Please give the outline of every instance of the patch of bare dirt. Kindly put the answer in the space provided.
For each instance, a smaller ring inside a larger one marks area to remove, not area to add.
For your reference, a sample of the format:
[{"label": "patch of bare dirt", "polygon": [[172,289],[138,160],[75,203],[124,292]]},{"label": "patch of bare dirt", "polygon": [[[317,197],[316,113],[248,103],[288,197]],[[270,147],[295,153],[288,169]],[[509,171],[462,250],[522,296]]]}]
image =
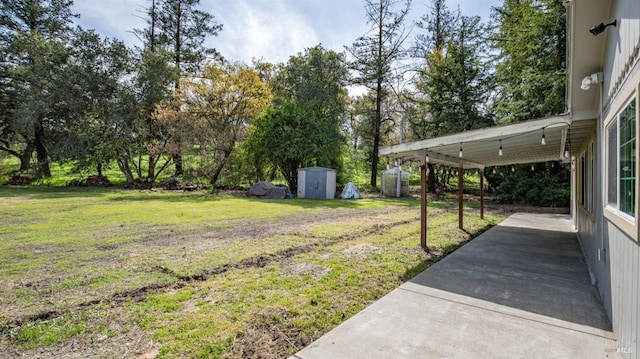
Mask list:
[{"label": "patch of bare dirt", "polygon": [[371,254],[378,253],[382,252],[382,249],[367,243],[355,245],[345,249],[342,253],[347,257],[352,258],[359,259],[363,259]]},{"label": "patch of bare dirt", "polygon": [[90,176],[85,179],[76,179],[72,180],[65,185],[68,187],[111,187],[112,185],[111,181],[105,176]]},{"label": "patch of bare dirt", "polygon": [[194,184],[190,182],[183,182],[173,176],[172,178],[167,179],[158,183],[158,188],[165,190],[174,191],[192,191],[203,190],[209,187],[205,185]]},{"label": "patch of bare dirt", "polygon": [[132,181],[133,182],[127,184],[124,188],[135,190],[144,190],[151,189],[153,185],[153,179],[145,178],[137,178]]},{"label": "patch of bare dirt", "polygon": [[291,277],[296,276],[310,276],[313,280],[317,281],[325,277],[330,271],[330,269],[324,266],[307,263],[302,263],[284,262],[283,265],[283,276]]},{"label": "patch of bare dirt", "polygon": [[86,358],[99,359],[124,358],[138,359],[145,358],[150,359],[155,357],[159,354],[160,345],[152,340],[150,336],[139,327],[133,323],[130,313],[120,307],[111,307],[105,314],[105,326],[102,332],[110,334],[97,334],[76,336],[68,342],[51,346],[27,350],[19,350],[15,345],[7,343],[0,343],[0,358],[24,358],[43,359],[47,358],[70,359],[82,359]]},{"label": "patch of bare dirt", "polygon": [[247,327],[242,334],[235,338],[233,344],[231,353],[223,358],[264,359],[286,358],[290,353],[303,348],[312,342],[312,337],[302,334],[293,324],[287,323],[286,319],[288,315],[287,311],[281,308],[265,308],[253,315],[253,320],[250,320],[251,326]]},{"label": "patch of bare dirt", "polygon": [[370,221],[381,223],[386,215],[404,211],[410,211],[414,209],[403,207],[390,207],[377,209],[331,209],[310,213],[302,213],[275,220],[256,220],[244,218],[230,220],[226,221],[227,227],[205,228],[195,228],[189,231],[171,232],[169,228],[152,231],[148,227],[142,231],[137,229],[113,228],[112,234],[120,230],[124,232],[133,231],[144,236],[144,240],[137,244],[144,247],[151,246],[167,247],[174,246],[181,248],[188,242],[190,251],[199,251],[215,249],[231,242],[240,241],[256,240],[278,236],[293,236],[303,234],[309,237],[308,231],[316,227],[330,225],[335,223],[364,222]]},{"label": "patch of bare dirt", "polygon": [[31,178],[26,176],[18,175],[13,175],[15,176],[11,176],[8,180],[8,185],[27,185],[31,183]]}]

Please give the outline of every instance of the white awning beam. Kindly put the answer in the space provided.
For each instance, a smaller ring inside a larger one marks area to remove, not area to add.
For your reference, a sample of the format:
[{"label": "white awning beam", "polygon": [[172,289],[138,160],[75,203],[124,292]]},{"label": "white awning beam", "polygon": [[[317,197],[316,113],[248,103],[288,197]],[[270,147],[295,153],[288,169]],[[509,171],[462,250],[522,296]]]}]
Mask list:
[{"label": "white awning beam", "polygon": [[[563,160],[566,142],[571,141],[571,151],[577,151],[583,142],[592,134],[595,128],[595,118],[574,120],[567,114],[510,125],[467,131],[451,135],[383,147],[378,151],[381,156],[399,157],[424,163],[427,151],[432,162],[455,166],[461,165],[466,168],[482,168],[495,166]],[[459,157],[459,149],[463,148],[463,156]],[[545,144],[541,143],[544,128]],[[501,156],[499,149],[500,145],[503,149]]]}]

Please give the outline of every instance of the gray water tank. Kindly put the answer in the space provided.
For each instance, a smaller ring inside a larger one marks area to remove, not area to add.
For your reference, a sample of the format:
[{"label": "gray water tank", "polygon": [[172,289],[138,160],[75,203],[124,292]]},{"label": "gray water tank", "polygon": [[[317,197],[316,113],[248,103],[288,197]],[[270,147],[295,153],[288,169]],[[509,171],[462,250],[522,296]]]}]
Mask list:
[{"label": "gray water tank", "polygon": [[[381,193],[386,197],[397,197],[397,183],[399,167],[394,167],[381,173]],[[401,188],[400,193],[401,197],[408,196],[409,192],[409,181],[410,173],[406,171],[401,171]]]}]

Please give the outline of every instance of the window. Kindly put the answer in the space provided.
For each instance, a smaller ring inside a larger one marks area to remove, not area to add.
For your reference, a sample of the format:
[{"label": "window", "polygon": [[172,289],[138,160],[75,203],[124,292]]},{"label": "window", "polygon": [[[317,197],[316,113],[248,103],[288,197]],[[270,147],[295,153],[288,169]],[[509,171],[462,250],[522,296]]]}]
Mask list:
[{"label": "window", "polygon": [[596,166],[595,159],[596,155],[595,148],[595,143],[591,142],[589,149],[589,166],[588,179],[589,177],[588,186],[588,191],[589,195],[587,198],[588,201],[587,206],[589,212],[593,214],[594,212],[594,199],[596,195],[594,191],[594,180],[596,175],[595,170]]},{"label": "window", "polygon": [[580,177],[579,186],[579,193],[580,203],[588,212],[593,214],[593,198],[594,164],[595,166],[594,159],[595,155],[594,148],[594,142],[592,141],[588,146],[584,153],[580,157],[580,163],[579,161],[578,166]]},{"label": "window", "polygon": [[586,201],[587,195],[587,182],[588,180],[586,175],[587,171],[586,166],[587,162],[586,158],[586,154],[582,154],[580,158],[580,167],[579,165],[580,171],[580,202],[586,209],[587,205]]},{"label": "window", "polygon": [[634,98],[632,101],[628,103],[606,129],[607,145],[607,205],[627,215],[634,217],[636,205],[636,103]]}]

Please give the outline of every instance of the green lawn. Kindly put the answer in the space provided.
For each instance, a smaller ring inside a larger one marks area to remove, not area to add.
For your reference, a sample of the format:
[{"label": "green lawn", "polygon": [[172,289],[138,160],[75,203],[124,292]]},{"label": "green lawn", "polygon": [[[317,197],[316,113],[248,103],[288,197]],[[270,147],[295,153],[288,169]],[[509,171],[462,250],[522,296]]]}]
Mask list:
[{"label": "green lawn", "polygon": [[0,352],[16,357],[44,352],[56,357],[68,351],[105,358],[116,357],[135,358],[143,354],[167,357],[275,358],[290,355],[364,308],[470,238],[467,233],[479,233],[502,219],[489,215],[481,221],[475,208],[465,209],[465,231],[457,230],[457,213],[450,203],[430,202],[429,246],[434,254],[428,255],[419,248],[419,201],[415,199],[368,199],[356,201],[263,200],[190,193],[0,186]]}]

